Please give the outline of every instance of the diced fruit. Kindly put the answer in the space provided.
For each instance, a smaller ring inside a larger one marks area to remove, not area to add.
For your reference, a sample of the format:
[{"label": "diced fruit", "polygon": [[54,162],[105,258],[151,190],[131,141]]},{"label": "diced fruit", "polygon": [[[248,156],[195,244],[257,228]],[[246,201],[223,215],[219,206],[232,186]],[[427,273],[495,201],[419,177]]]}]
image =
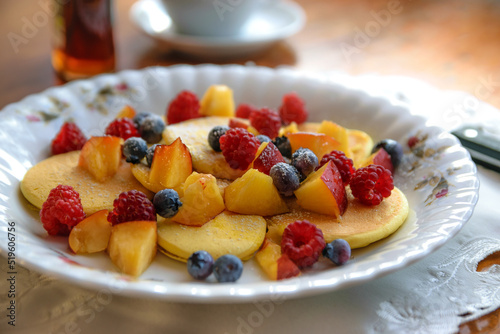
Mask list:
[{"label": "diced fruit", "polygon": [[163,189],[158,192],[154,195],[153,202],[154,208],[155,206],[156,213],[162,217],[166,218],[170,218],[174,216],[178,213],[179,209],[182,205],[178,194],[175,190],[171,189]]},{"label": "diced fruit", "polygon": [[353,176],[350,185],[351,190],[354,197],[359,199],[362,204],[369,205],[378,205],[382,202],[383,198],[389,197],[394,187],[392,175],[389,170],[379,165],[369,165],[369,166],[358,169]]},{"label": "diced fruit", "polygon": [[283,213],[288,211],[288,207],[284,201],[280,196],[275,186],[271,177],[254,169],[250,169],[242,176],[229,185],[225,190],[225,201],[227,209],[231,211],[243,214],[252,214],[264,216]]},{"label": "diced fruit", "polygon": [[125,105],[117,115],[116,118],[128,118],[132,119],[136,116],[136,112],[134,108],[133,108],[129,105]]},{"label": "diced fruit", "polygon": [[292,122],[296,122],[297,124],[301,124],[307,120],[308,114],[307,110],[305,109],[304,102],[296,93],[290,93],[283,96],[282,103],[279,112],[284,124],[288,124]]},{"label": "diced fruit", "polygon": [[157,226],[156,221],[133,221],[112,226],[111,235],[108,246],[108,253],[113,263],[119,268],[122,273],[136,277],[141,275],[149,266],[155,257],[157,249]]},{"label": "diced fruit", "polygon": [[207,252],[202,250],[203,251],[196,251],[188,258],[187,263],[187,269],[189,274],[194,278],[199,280],[203,280],[212,274],[213,270],[214,261],[211,255]]},{"label": "diced fruit", "polygon": [[225,134],[229,128],[228,126],[215,126],[215,127],[211,129],[208,135],[208,142],[211,148],[216,152],[221,152],[220,143],[219,141],[221,136]]},{"label": "diced fruit", "polygon": [[283,232],[281,243],[281,249],[282,253],[287,255],[299,268],[303,268],[310,267],[317,262],[321,253],[325,246],[325,242],[322,231],[313,224],[306,220],[301,221],[296,221],[288,225]]},{"label": "diced fruit", "polygon": [[201,226],[222,212],[225,208],[224,200],[222,196],[214,176],[210,174],[201,174],[194,172],[186,179],[183,188],[183,194],[179,200],[183,203],[178,212],[171,220],[185,225],[197,226]]},{"label": "diced fruit", "polygon": [[87,139],[83,133],[75,123],[65,122],[56,136],[51,143],[51,147],[52,155],[55,155],[72,151],[79,150],[83,147]]},{"label": "diced fruit", "polygon": [[300,185],[300,175],[296,168],[289,164],[281,162],[274,165],[271,169],[269,175],[273,178],[273,183],[278,190],[281,195],[288,196],[292,196],[294,191],[297,190]]},{"label": "diced fruit", "polygon": [[315,212],[340,217],[345,211],[347,207],[347,195],[339,172],[334,163],[330,161],[325,165],[310,175],[295,192],[297,199],[297,203],[303,208]]},{"label": "diced fruit", "polygon": [[180,138],[177,138],[171,145],[158,145],[155,150],[154,156],[149,175],[149,186],[142,184],[151,191],[156,192],[166,188],[169,188],[177,190],[192,172],[192,162],[191,155],[187,147],[182,142]]},{"label": "diced fruit", "polygon": [[246,170],[255,158],[257,152],[260,145],[260,143],[253,134],[249,133],[247,130],[240,128],[230,128],[220,139],[220,145],[224,158],[231,168],[235,169]]},{"label": "diced fruit", "polygon": [[339,147],[337,150],[344,152],[349,158],[351,155],[349,147],[349,142],[347,130],[343,127],[331,121],[324,120],[321,124],[317,132],[325,134],[331,137],[339,142]]},{"label": "diced fruit", "polygon": [[126,140],[123,145],[122,152],[127,162],[135,164],[139,163],[145,156],[147,152],[148,148],[147,144],[145,140],[139,137],[131,137]]},{"label": "diced fruit", "polygon": [[102,136],[98,137],[91,137],[83,147],[80,153],[78,165],[88,171],[94,178],[100,182],[104,182],[108,178],[113,176],[117,171],[121,162],[122,151],[121,146],[123,142],[122,138],[110,136]]},{"label": "diced fruit", "polygon": [[383,148],[389,155],[390,156],[393,167],[394,170],[390,170],[393,174],[395,169],[396,170],[400,163],[403,157],[404,152],[403,151],[402,145],[398,142],[394,140],[390,139],[385,139],[378,142],[373,149],[372,152],[376,152],[379,148]]},{"label": "diced fruit", "polygon": [[286,136],[282,136],[280,137],[276,137],[273,141],[274,144],[278,149],[284,158],[285,157],[291,160],[292,154],[292,150],[291,145],[287,137]]},{"label": "diced fruit", "polygon": [[291,165],[295,167],[300,174],[302,179],[306,177],[315,170],[318,165],[318,158],[310,149],[306,148],[299,148],[293,153],[291,161]]},{"label": "diced fruit", "polygon": [[280,152],[272,142],[266,142],[262,143],[256,155],[256,157],[252,164],[252,168],[256,169],[265,174],[268,175],[272,167],[276,164],[284,161],[284,160]]},{"label": "diced fruit", "polygon": [[334,264],[338,265],[342,265],[346,263],[350,259],[351,255],[351,248],[349,244],[346,240],[342,239],[336,239],[326,245],[322,252],[323,256],[331,260]]},{"label": "diced fruit", "polygon": [[328,154],[324,155],[320,162],[319,166],[315,169],[319,169],[329,161],[331,161],[335,164],[341,175],[343,182],[345,186],[349,184],[351,178],[355,170],[353,166],[353,161],[349,158],[341,151],[333,151]]},{"label": "diced fruit", "polygon": [[162,138],[162,134],[165,128],[165,124],[161,117],[156,115],[152,114],[146,117],[145,117],[140,121],[138,129],[140,136],[150,144],[158,143]]},{"label": "diced fruit", "polygon": [[299,132],[298,126],[297,123],[293,122],[289,124],[285,126],[283,126],[280,130],[279,135],[282,136],[286,136],[291,133],[294,133]]},{"label": "diced fruit", "polygon": [[260,133],[254,128],[254,127],[249,124],[247,120],[240,119],[236,118],[231,118],[228,123],[229,128],[241,128],[245,129],[252,134],[256,136]]},{"label": "diced fruit", "polygon": [[363,168],[364,167],[374,164],[372,165],[379,165],[387,169],[392,173],[394,172],[394,168],[391,159],[390,155],[386,152],[384,148],[379,148],[376,152],[372,154],[367,158],[363,164]]},{"label": "diced fruit", "polygon": [[241,260],[237,257],[231,254],[227,254],[218,258],[215,262],[213,268],[213,272],[218,282],[224,283],[227,282],[235,282],[241,277],[243,270],[243,264]]},{"label": "diced fruit", "polygon": [[252,111],[249,118],[251,126],[253,126],[259,133],[267,136],[271,138],[274,138],[278,136],[281,125],[281,119],[279,115],[274,111],[267,108],[263,108]]},{"label": "diced fruit", "polygon": [[307,148],[313,151],[316,156],[320,159],[326,154],[334,150],[339,150],[341,147],[341,143],[331,137],[324,134],[315,133],[299,132],[295,133],[291,133],[287,136],[290,142],[292,148],[292,152],[294,152],[301,147],[303,148]]},{"label": "diced fruit", "polygon": [[193,92],[187,91],[182,91],[171,101],[167,109],[166,114],[166,119],[168,124],[173,124],[177,123],[191,119],[200,117],[200,103],[197,96]]},{"label": "diced fruit", "polygon": [[233,91],[228,86],[224,85],[213,85],[208,88],[200,102],[200,114],[203,116],[218,116],[233,117],[235,113],[235,106],[233,96]]},{"label": "diced fruit", "polygon": [[130,221],[148,220],[152,221],[156,221],[156,214],[154,206],[145,194],[135,189],[133,190],[127,191],[120,193],[118,197],[113,202],[113,211],[110,212],[107,217],[108,221],[114,225]]},{"label": "diced fruit", "polygon": [[107,249],[112,227],[111,223],[107,221],[108,210],[101,210],[87,217],[75,226],[71,231],[68,239],[71,250],[76,253],[79,254],[93,253],[103,251]]},{"label": "diced fruit", "polygon": [[287,255],[281,255],[281,246],[268,239],[266,239],[261,249],[256,253],[255,258],[259,265],[270,279],[275,280],[280,280],[297,276],[299,276],[301,272],[297,265],[291,261]]},{"label": "diced fruit", "polygon": [[109,136],[113,136],[122,138],[125,140],[131,137],[139,137],[140,135],[136,128],[134,123],[131,119],[127,118],[120,118],[114,120],[109,124],[105,130],[105,134]]}]

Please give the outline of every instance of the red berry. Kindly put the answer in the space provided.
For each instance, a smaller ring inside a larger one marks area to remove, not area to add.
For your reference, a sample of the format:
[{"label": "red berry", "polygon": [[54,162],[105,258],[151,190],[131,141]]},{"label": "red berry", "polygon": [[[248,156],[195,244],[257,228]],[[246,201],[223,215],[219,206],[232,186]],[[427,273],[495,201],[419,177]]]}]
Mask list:
[{"label": "red berry", "polygon": [[257,109],[253,106],[248,104],[241,103],[243,104],[238,105],[235,114],[236,117],[248,119],[252,111],[256,110]]},{"label": "red berry", "polygon": [[69,235],[72,228],[85,218],[85,216],[79,195],[71,186],[63,185],[59,185],[51,190],[46,201],[44,202],[40,211],[40,218],[43,226],[49,235]]},{"label": "red berry", "polygon": [[420,139],[417,137],[415,136],[413,136],[409,138],[407,143],[410,149],[412,148],[419,143]]},{"label": "red berry", "polygon": [[319,165],[316,169],[317,170],[330,161],[334,163],[339,171],[344,185],[345,186],[350,183],[351,178],[355,171],[355,169],[353,166],[353,162],[351,158],[346,157],[345,153],[341,151],[334,150],[328,154],[325,154],[322,158]]},{"label": "red berry", "polygon": [[119,118],[114,120],[109,124],[105,130],[105,134],[107,135],[124,138],[122,139],[125,140],[131,137],[141,137],[134,123],[131,119],[127,118]]},{"label": "red berry", "polygon": [[153,203],[149,200],[145,194],[137,190],[131,190],[126,192],[122,192],[119,197],[114,200],[113,204],[114,208],[112,212],[110,212],[107,219],[114,225],[125,222],[132,221],[156,221],[156,212]]},{"label": "red berry", "polygon": [[166,118],[168,124],[173,124],[188,120],[200,117],[199,108],[200,110],[200,104],[197,96],[193,92],[187,91],[182,91],[172,100],[167,109]]},{"label": "red berry", "polygon": [[81,130],[73,123],[65,122],[62,126],[59,132],[53,140],[51,146],[52,154],[55,155],[81,149],[87,140]]},{"label": "red berry", "polygon": [[276,112],[266,108],[261,109],[252,111],[249,117],[250,123],[260,134],[265,135],[272,139],[278,136],[281,125],[281,118]]},{"label": "red berry", "polygon": [[281,162],[285,162],[284,158],[276,146],[270,141],[265,148],[258,157],[254,160],[253,168],[254,168],[267,175],[269,175],[272,167],[276,164]]},{"label": "red berry", "polygon": [[236,118],[231,118],[228,123],[229,128],[241,128],[246,129],[248,128],[248,124],[241,120]]},{"label": "red berry", "polygon": [[301,221],[296,221],[288,225],[285,229],[282,236],[281,247],[282,253],[287,255],[299,268],[309,267],[316,263],[325,246],[325,242],[322,231],[313,224],[306,220]]},{"label": "red berry", "polygon": [[389,197],[394,186],[392,175],[389,170],[379,165],[369,165],[369,166],[358,169],[354,174],[350,182],[350,186],[353,196],[359,199],[364,205],[377,205],[381,203],[384,197]]},{"label": "red berry", "polygon": [[304,101],[295,93],[290,93],[283,96],[282,104],[279,110],[279,113],[284,124],[289,124],[292,122],[296,122],[298,125],[306,121],[308,117],[308,113],[304,105]]},{"label": "red berry", "polygon": [[243,128],[230,128],[219,140],[222,153],[231,168],[245,170],[254,159],[260,143],[256,137]]}]

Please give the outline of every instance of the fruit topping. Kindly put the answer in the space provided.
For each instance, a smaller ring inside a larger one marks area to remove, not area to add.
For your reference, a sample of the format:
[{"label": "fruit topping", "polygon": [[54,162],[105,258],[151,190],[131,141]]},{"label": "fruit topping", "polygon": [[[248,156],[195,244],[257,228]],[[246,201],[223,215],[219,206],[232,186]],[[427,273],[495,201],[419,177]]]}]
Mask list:
[{"label": "fruit topping", "polygon": [[373,153],[369,156],[368,156],[360,167],[365,167],[373,164],[374,165],[379,165],[387,169],[392,173],[394,172],[394,169],[391,157],[386,151],[384,148],[379,148]]},{"label": "fruit topping", "polygon": [[261,108],[263,109],[253,110],[249,117],[250,123],[259,133],[267,136],[273,139],[278,136],[281,125],[281,119],[279,115],[274,111],[267,108]]},{"label": "fruit topping", "polygon": [[261,135],[257,135],[256,137],[259,141],[261,144],[265,142],[271,142],[271,140],[268,136],[260,134]]},{"label": "fruit topping", "polygon": [[129,105],[125,105],[120,111],[117,115],[116,118],[128,118],[132,119],[136,116],[136,112],[134,108],[133,108]]},{"label": "fruit topping", "polygon": [[139,163],[146,155],[148,149],[147,144],[145,140],[139,137],[129,137],[124,143],[122,148],[122,152],[127,162],[135,164]]},{"label": "fruit topping", "polygon": [[281,137],[276,137],[273,141],[274,145],[278,148],[284,158],[285,157],[291,159],[292,155],[292,147],[291,147],[289,139],[285,136],[279,136]]},{"label": "fruit topping", "polygon": [[324,120],[322,122],[317,130],[318,133],[323,133],[339,142],[339,147],[337,150],[344,152],[350,157],[350,153],[349,144],[349,138],[348,133],[346,128],[339,125],[331,121]]},{"label": "fruit topping", "polygon": [[147,149],[146,156],[146,160],[148,167],[151,167],[153,160],[155,152],[155,150],[158,144],[155,144],[151,146]]},{"label": "fruit topping", "polygon": [[295,167],[301,174],[302,178],[306,177],[315,170],[318,165],[318,159],[316,155],[309,149],[305,148],[300,148],[293,153],[291,161],[291,165]]},{"label": "fruit topping", "polygon": [[147,112],[139,112],[141,113],[137,113],[132,119],[136,128],[139,129],[141,123],[143,119],[151,115],[151,113]]},{"label": "fruit topping", "polygon": [[233,93],[232,89],[225,85],[211,85],[207,90],[202,98],[200,102],[200,115],[205,116],[214,116],[233,117],[234,115],[235,109],[233,97]]},{"label": "fruit topping", "polygon": [[308,116],[307,110],[305,109],[304,102],[296,93],[290,93],[283,96],[282,104],[279,110],[279,114],[281,117],[283,123],[287,125],[293,122],[300,124],[306,121]]},{"label": "fruit topping", "polygon": [[381,203],[384,197],[389,197],[394,186],[391,172],[387,169],[379,165],[368,165],[370,166],[360,168],[355,172],[350,183],[350,186],[353,196],[359,199],[364,205],[377,205]]},{"label": "fruit topping", "polygon": [[122,192],[119,197],[114,200],[113,204],[114,210],[108,214],[107,220],[114,225],[131,221],[156,221],[156,213],[153,204],[144,193],[136,190],[131,190],[126,192]]},{"label": "fruit topping", "polygon": [[236,110],[235,115],[236,117],[248,119],[252,111],[256,110],[257,108],[249,104],[248,104],[243,103],[239,104]]},{"label": "fruit topping", "polygon": [[166,119],[168,124],[173,124],[177,123],[191,119],[200,117],[200,103],[197,96],[192,92],[186,90],[179,93],[170,103],[167,109]]},{"label": "fruit topping", "polygon": [[97,181],[102,182],[115,175],[120,165],[122,157],[122,147],[123,139],[119,137],[109,136],[100,136],[98,137],[91,137],[82,148],[79,157],[78,165],[89,172]]},{"label": "fruit topping", "polygon": [[203,251],[196,251],[188,258],[187,263],[187,270],[190,275],[194,278],[198,280],[203,280],[212,274],[213,270],[214,262],[213,258],[208,252],[201,250]]},{"label": "fruit topping", "polygon": [[284,230],[281,243],[281,247],[282,253],[287,255],[299,268],[304,268],[309,267],[316,263],[321,253],[325,246],[325,242],[322,231],[313,224],[306,220],[301,221],[296,221],[288,225]]},{"label": "fruit topping", "polygon": [[109,124],[105,130],[105,134],[111,136],[119,137],[125,140],[131,137],[141,137],[134,123],[131,119],[127,118],[120,118],[114,120]]},{"label": "fruit topping", "polygon": [[373,147],[372,153],[376,152],[378,149],[383,148],[389,155],[394,169],[397,169],[402,159],[403,155],[403,150],[402,145],[398,142],[394,140],[390,139],[385,139],[380,141]]},{"label": "fruit topping", "polygon": [[145,140],[150,144],[158,143],[162,138],[162,134],[165,128],[165,124],[161,117],[156,115],[152,114],[145,117],[140,121],[138,129],[141,137]]},{"label": "fruit topping", "polygon": [[78,254],[82,254],[93,253],[103,251],[107,248],[111,232],[111,223],[107,221],[108,210],[100,210],[89,216],[84,219],[75,226],[74,226],[69,235],[68,242],[72,251]]},{"label": "fruit topping", "polygon": [[246,170],[250,164],[254,159],[260,144],[257,138],[246,130],[241,128],[231,128],[220,138],[220,146],[226,161],[232,169]]},{"label": "fruit topping", "polygon": [[301,274],[300,270],[297,266],[286,254],[282,254],[280,245],[277,244],[269,239],[265,239],[261,249],[256,253],[255,257],[258,263],[271,280],[280,280],[297,276]]},{"label": "fruit topping", "polygon": [[71,229],[85,218],[85,216],[79,195],[71,186],[63,185],[59,185],[52,189],[49,194],[40,211],[40,218],[44,228],[48,233],[50,235],[69,235]]},{"label": "fruit topping", "polygon": [[292,152],[294,152],[300,148],[307,148],[314,152],[319,161],[325,154],[329,153],[334,150],[340,150],[341,146],[340,142],[329,136],[321,133],[301,132],[296,132],[287,134],[289,140],[292,148]]},{"label": "fruit topping", "polygon": [[153,198],[153,203],[156,213],[162,217],[166,218],[170,218],[176,215],[182,205],[178,194],[175,190],[171,189],[163,189],[156,193]]},{"label": "fruit topping", "polygon": [[331,260],[334,264],[338,265],[342,265],[346,263],[350,259],[351,255],[351,248],[349,244],[346,240],[342,239],[336,239],[326,245],[322,252],[323,256]]},{"label": "fruit topping", "polygon": [[293,195],[293,192],[299,188],[300,184],[300,175],[296,168],[289,164],[281,162],[274,165],[271,169],[269,175],[272,177],[274,186],[278,189],[279,193],[285,196],[289,196]]},{"label": "fruit topping", "polygon": [[334,150],[328,154],[324,155],[320,162],[320,163],[316,170],[320,168],[324,165],[329,161],[333,162],[339,171],[344,185],[345,186],[349,183],[353,174],[355,170],[352,159],[346,157],[345,153],[341,151]]},{"label": "fruit topping", "polygon": [[279,151],[272,142],[262,143],[261,146],[266,146],[262,150],[256,154],[258,155],[253,162],[252,167],[269,176],[270,169],[276,164],[284,161],[283,157]]},{"label": "fruit topping", "polygon": [[83,133],[75,123],[65,122],[56,136],[51,143],[51,147],[52,155],[55,155],[81,149],[87,140]]},{"label": "fruit topping", "polygon": [[213,272],[217,281],[222,283],[229,282],[234,282],[238,280],[241,276],[243,271],[243,264],[241,260],[237,257],[231,254],[227,254],[218,258],[215,262],[213,268]]},{"label": "fruit topping", "polygon": [[211,129],[208,135],[208,142],[210,146],[213,150],[217,152],[221,152],[220,143],[219,141],[221,136],[225,134],[229,128],[228,126],[215,126],[215,127]]}]

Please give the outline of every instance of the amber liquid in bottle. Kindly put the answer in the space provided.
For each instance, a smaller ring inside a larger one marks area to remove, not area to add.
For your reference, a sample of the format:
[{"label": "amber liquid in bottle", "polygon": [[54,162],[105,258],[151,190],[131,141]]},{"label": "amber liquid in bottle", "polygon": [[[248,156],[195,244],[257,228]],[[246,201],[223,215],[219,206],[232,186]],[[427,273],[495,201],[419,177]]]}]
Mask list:
[{"label": "amber liquid in bottle", "polygon": [[60,4],[57,0],[56,9],[54,39],[54,46],[52,54],[52,64],[59,79],[66,81],[89,77],[97,74],[115,71],[115,53],[114,49],[112,25],[111,0],[68,0]]}]

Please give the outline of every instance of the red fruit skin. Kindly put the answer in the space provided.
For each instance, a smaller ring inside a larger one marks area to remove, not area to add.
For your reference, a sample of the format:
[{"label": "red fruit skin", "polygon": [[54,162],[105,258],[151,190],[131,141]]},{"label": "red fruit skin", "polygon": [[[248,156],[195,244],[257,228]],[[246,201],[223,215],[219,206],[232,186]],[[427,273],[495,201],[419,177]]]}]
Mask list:
[{"label": "red fruit skin", "polygon": [[306,220],[301,221],[297,221],[288,225],[285,229],[282,236],[281,246],[282,254],[286,254],[299,268],[304,268],[312,266],[318,260],[321,253],[325,246],[325,242],[322,231],[313,224]]},{"label": "red fruit skin", "polygon": [[252,134],[242,128],[230,128],[219,140],[223,156],[231,168],[236,169],[245,170],[253,161],[260,145],[259,140]]},{"label": "red fruit skin", "polygon": [[156,212],[153,204],[144,193],[136,190],[130,190],[132,191],[123,192],[113,201],[114,210],[108,214],[107,220],[114,225],[125,222],[132,221],[156,221]]},{"label": "red fruit skin", "polygon": [[343,182],[344,186],[348,185],[353,173],[355,172],[355,168],[353,166],[353,162],[351,158],[346,157],[344,152],[335,150],[323,156],[316,170],[320,169],[324,164],[328,163],[328,161],[332,161],[335,165],[339,171]]},{"label": "red fruit skin", "polygon": [[287,125],[293,122],[300,124],[306,121],[308,117],[308,112],[305,108],[304,101],[295,93],[290,93],[283,96],[282,104],[279,110],[279,114],[282,120],[283,124]]},{"label": "red fruit skin", "polygon": [[235,115],[237,117],[241,118],[248,119],[252,111],[256,110],[258,109],[249,104],[241,103],[243,104],[239,104],[236,110]]},{"label": "red fruit skin", "polygon": [[285,254],[284,253],[277,261],[277,280],[280,280],[294,277],[298,276],[302,273],[301,272],[298,266]]},{"label": "red fruit skin", "polygon": [[141,137],[134,123],[131,119],[127,118],[120,118],[116,119],[109,124],[105,130],[105,134],[110,136],[121,137],[125,140],[131,137]]},{"label": "red fruit skin", "polygon": [[267,108],[264,108],[252,111],[249,117],[250,123],[260,134],[265,135],[272,139],[278,136],[281,125],[281,119],[278,113]]},{"label": "red fruit skin", "polygon": [[65,122],[56,136],[51,143],[51,147],[52,155],[55,155],[77,150],[81,150],[87,139],[83,133],[75,123]]},{"label": "red fruit skin", "polygon": [[167,109],[166,114],[166,119],[168,124],[174,124],[191,119],[198,118],[200,117],[199,108],[200,110],[200,105],[198,97],[192,92],[186,90],[179,93],[170,103]]},{"label": "red fruit skin", "polygon": [[373,159],[373,164],[382,166],[383,167],[394,173],[394,169],[390,155],[387,152],[384,148],[380,148],[377,152]]},{"label": "red fruit skin", "polygon": [[269,142],[265,149],[261,153],[253,162],[253,168],[254,168],[267,175],[269,175],[271,168],[276,164],[280,162],[285,162],[284,158],[276,146],[271,142]]},{"label": "red fruit skin", "polygon": [[336,165],[332,162],[328,162],[329,166],[325,170],[321,177],[320,177],[327,187],[331,192],[336,200],[339,211],[340,216],[342,216],[346,210],[348,205],[347,195],[344,187],[341,175]]},{"label": "red fruit skin", "polygon": [[231,118],[229,121],[228,126],[231,128],[239,128],[248,129],[248,124],[240,120],[235,118]]}]

